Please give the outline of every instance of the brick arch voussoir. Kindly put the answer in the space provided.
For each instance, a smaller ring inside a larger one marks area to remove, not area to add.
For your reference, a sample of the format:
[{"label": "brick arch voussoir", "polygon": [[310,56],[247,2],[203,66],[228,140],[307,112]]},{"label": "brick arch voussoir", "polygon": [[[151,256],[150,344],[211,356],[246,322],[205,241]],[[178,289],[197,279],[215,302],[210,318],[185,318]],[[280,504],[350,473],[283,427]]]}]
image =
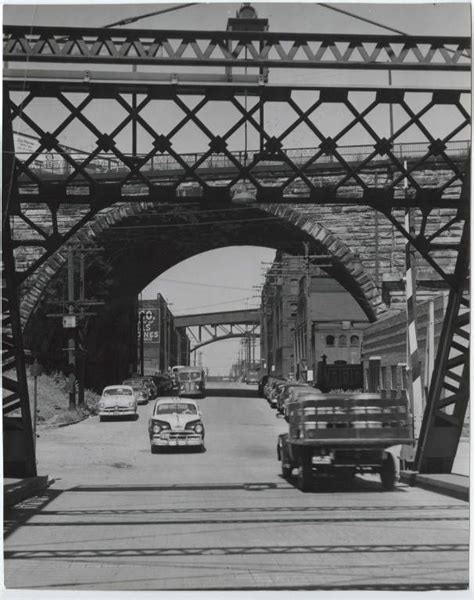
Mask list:
[{"label": "brick arch voussoir", "polygon": [[103,231],[129,217],[140,215],[155,205],[147,202],[139,202],[137,203],[126,203],[114,206],[104,212],[97,215],[87,223],[75,234],[67,239],[45,262],[38,270],[34,277],[34,282],[22,298],[20,302],[20,313],[23,329],[37,309],[40,301],[49,283],[66,264],[68,247],[72,245],[92,245],[96,243]]},{"label": "brick arch voussoir", "polygon": [[262,205],[262,209],[287,221],[305,233],[326,248],[330,255],[336,259],[344,268],[357,285],[364,300],[361,306],[375,320],[385,309],[379,290],[371,275],[352,251],[342,240],[314,218],[299,211],[305,208],[278,204]]},{"label": "brick arch voussoir", "polygon": [[[95,217],[72,236],[43,264],[35,275],[35,281],[22,298],[20,306],[20,311],[23,328],[34,314],[47,287],[50,282],[66,264],[67,258],[67,249],[70,245],[83,244],[90,245],[98,242],[101,233],[105,230],[132,216],[139,216],[154,207],[154,203],[144,202],[118,204]],[[356,283],[364,300],[361,306],[371,318],[375,319],[385,308],[383,304],[377,287],[371,276],[349,248],[336,236],[329,230],[313,218],[299,212],[298,207],[279,204],[264,204],[257,207],[288,222],[322,245],[346,270],[348,274]]]}]

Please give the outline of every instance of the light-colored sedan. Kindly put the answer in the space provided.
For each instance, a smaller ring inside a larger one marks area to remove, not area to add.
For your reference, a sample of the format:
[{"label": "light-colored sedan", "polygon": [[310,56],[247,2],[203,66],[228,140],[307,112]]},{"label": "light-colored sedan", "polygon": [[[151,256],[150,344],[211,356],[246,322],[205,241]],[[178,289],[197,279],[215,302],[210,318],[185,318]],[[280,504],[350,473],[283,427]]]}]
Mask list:
[{"label": "light-colored sedan", "polygon": [[101,421],[108,417],[129,416],[135,418],[137,413],[137,403],[134,391],[131,386],[122,385],[105,386],[98,404],[98,413]]},{"label": "light-colored sedan", "polygon": [[160,447],[192,447],[198,450],[204,451],[204,437],[205,433],[201,415],[197,403],[193,400],[180,397],[168,397],[156,401],[148,426],[152,454]]}]

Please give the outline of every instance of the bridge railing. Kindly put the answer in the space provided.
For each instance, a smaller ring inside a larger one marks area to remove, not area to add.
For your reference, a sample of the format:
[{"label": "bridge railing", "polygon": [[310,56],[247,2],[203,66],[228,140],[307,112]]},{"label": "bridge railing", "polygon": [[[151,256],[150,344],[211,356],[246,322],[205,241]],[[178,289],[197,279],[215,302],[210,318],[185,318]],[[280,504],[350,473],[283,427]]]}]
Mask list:
[{"label": "bridge railing", "polygon": [[[64,155],[58,152],[46,152],[39,155],[30,166],[32,170],[42,173],[48,173],[54,175],[67,175],[75,168],[69,163],[71,159],[79,164],[83,162],[90,156],[90,152],[71,152],[65,151]],[[113,154],[97,154],[87,165],[86,170],[92,173],[127,173],[130,169]],[[167,172],[178,172],[183,170],[182,165],[174,158],[167,154],[153,156],[142,165],[141,170],[160,173]],[[424,156],[428,151],[429,142],[395,143],[391,149],[396,158],[410,160]],[[258,167],[263,168],[277,165],[284,166],[285,162],[280,156],[265,160],[265,154],[261,155],[259,150],[248,151],[246,157],[244,150],[230,152],[238,163],[242,164],[249,163],[256,155],[260,157]],[[374,150],[373,145],[350,145],[338,147],[338,153],[349,163],[360,163]],[[206,158],[198,168],[212,171],[237,169],[231,159],[224,154],[214,154]],[[452,159],[461,159],[467,157],[470,145],[469,140],[459,140],[446,142],[446,152]],[[284,151],[284,154],[296,164],[303,164],[313,157],[318,150],[314,148],[293,148]],[[321,155],[315,163],[315,168],[340,164],[337,158],[333,156]],[[203,153],[186,153],[180,155],[182,160],[188,165],[194,165],[203,157]],[[29,158],[33,152],[16,152],[16,157],[23,162]],[[385,158],[381,156],[373,160],[379,164],[384,162]],[[133,160],[138,161],[145,159],[146,155],[139,155]],[[127,159],[132,159],[131,155],[124,154]]]}]

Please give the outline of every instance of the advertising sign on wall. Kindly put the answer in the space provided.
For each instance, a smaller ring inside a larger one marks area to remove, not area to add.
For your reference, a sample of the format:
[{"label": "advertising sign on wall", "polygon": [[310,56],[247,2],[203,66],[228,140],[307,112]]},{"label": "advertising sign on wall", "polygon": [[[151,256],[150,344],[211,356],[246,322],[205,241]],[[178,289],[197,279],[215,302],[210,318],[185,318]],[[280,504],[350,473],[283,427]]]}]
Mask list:
[{"label": "advertising sign on wall", "polygon": [[[158,310],[147,309],[140,312],[143,314],[143,320],[144,342],[147,343],[159,343],[159,327]],[[138,336],[140,336],[140,318],[138,321]]]}]

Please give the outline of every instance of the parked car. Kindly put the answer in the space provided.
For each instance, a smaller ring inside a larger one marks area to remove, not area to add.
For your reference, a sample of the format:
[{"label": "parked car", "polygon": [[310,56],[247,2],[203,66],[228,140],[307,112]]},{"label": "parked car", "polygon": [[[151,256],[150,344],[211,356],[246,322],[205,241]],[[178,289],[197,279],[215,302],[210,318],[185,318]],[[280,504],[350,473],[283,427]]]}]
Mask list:
[{"label": "parked car", "polygon": [[152,453],[155,453],[157,449],[165,447],[191,447],[203,451],[205,432],[201,413],[195,400],[178,397],[170,397],[157,400],[148,424],[148,429]]},{"label": "parked car", "polygon": [[308,390],[313,389],[306,383],[299,383],[295,381],[289,381],[284,383],[281,389],[277,399],[277,409],[281,414],[285,414],[285,406],[288,402],[290,395],[295,389],[302,388]]},{"label": "parked car", "polygon": [[127,379],[123,381],[123,385],[126,385],[132,387],[137,403],[138,404],[147,404],[149,399],[149,393],[148,389],[145,385],[144,380],[140,377]]},{"label": "parked car", "polygon": [[132,387],[127,385],[114,385],[105,387],[98,404],[98,414],[102,422],[107,417],[129,416],[135,417],[137,412],[137,402]]},{"label": "parked car", "polygon": [[157,374],[152,377],[157,388],[157,395],[159,396],[172,395],[176,387],[174,377],[167,374]]},{"label": "parked car", "polygon": [[154,378],[150,376],[146,376],[143,380],[146,387],[147,387],[149,394],[149,399],[152,400],[156,399],[158,395],[158,390],[156,385],[153,379]]},{"label": "parked car", "polygon": [[259,376],[257,371],[249,371],[246,376],[245,379],[245,383],[246,383],[250,385],[257,385],[259,382]]},{"label": "parked car", "polygon": [[269,377],[268,375],[263,375],[260,380],[258,384],[258,393],[259,397],[265,397],[265,387],[268,383]]}]

